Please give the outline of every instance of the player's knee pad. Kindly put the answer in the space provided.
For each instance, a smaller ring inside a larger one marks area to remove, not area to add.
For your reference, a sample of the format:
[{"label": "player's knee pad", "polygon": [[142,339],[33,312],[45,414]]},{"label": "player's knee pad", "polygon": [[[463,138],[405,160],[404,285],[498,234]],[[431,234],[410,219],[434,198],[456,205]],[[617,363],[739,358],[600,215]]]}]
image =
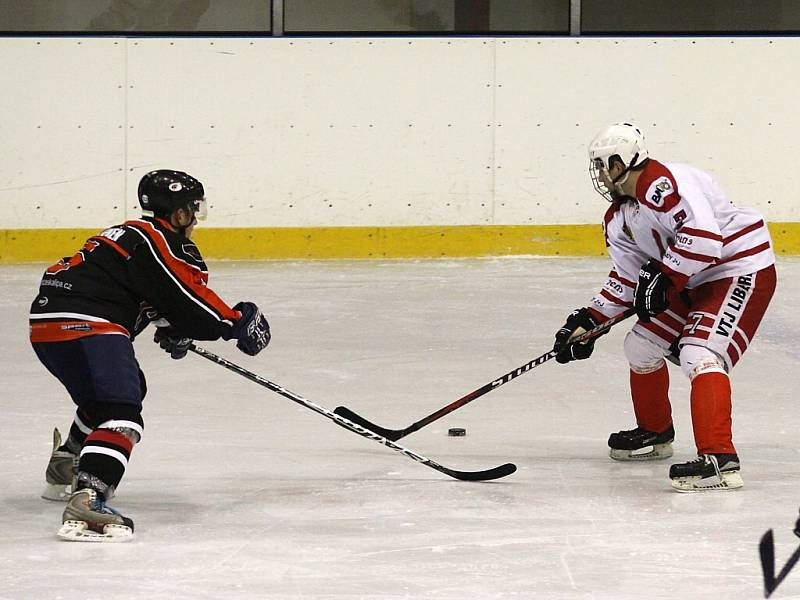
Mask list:
[{"label": "player's knee pad", "polygon": [[682,371],[691,381],[700,374],[714,372],[727,373],[726,365],[721,357],[707,347],[690,344],[682,346],[680,353],[680,362]]},{"label": "player's knee pad", "polygon": [[639,334],[634,331],[630,331],[626,336],[624,343],[624,349],[625,355],[630,365],[631,370],[640,374],[646,374],[659,370],[664,364],[664,358],[665,350],[652,341]]}]

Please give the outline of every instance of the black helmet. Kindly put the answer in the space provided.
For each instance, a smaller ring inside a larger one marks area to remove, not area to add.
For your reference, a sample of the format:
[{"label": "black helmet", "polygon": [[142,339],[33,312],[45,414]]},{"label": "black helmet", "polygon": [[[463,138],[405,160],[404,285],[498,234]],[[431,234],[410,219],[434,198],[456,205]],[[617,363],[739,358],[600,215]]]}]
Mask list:
[{"label": "black helmet", "polygon": [[200,202],[204,197],[204,189],[202,184],[196,179],[184,172],[172,170],[154,170],[143,176],[138,185],[138,198],[142,209],[153,213],[158,216],[165,216],[169,215],[178,208],[188,208],[194,212],[198,210]]}]

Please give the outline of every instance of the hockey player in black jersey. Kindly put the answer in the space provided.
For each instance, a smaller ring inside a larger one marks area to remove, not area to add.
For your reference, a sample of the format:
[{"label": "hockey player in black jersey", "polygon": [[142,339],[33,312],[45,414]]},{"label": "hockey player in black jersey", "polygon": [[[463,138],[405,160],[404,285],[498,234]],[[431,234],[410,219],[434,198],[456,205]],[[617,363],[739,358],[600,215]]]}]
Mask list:
[{"label": "hockey player in black jersey", "polygon": [[73,257],[63,259],[46,270],[30,312],[30,340],[39,360],[65,387],[77,408],[67,440],[62,444],[57,429],[54,433],[54,448],[46,473],[47,486],[42,497],[53,500],[68,500],[58,537],[75,541],[126,541],[133,536],[133,522],[107,505],[123,475],[134,445],[143,437],[142,401],[146,392],[145,378],[135,358],[132,341],[151,321],[157,326],[154,340],[175,359],[184,358],[193,340],[236,339],[239,350],[254,356],[270,343],[270,331],[267,321],[254,302],[240,302],[232,308],[207,286],[208,272],[199,250],[189,238],[198,219],[206,216],[203,184],[183,171],[159,170],[147,173],[139,182],[138,197],[145,216],[107,229],[89,239]]}]

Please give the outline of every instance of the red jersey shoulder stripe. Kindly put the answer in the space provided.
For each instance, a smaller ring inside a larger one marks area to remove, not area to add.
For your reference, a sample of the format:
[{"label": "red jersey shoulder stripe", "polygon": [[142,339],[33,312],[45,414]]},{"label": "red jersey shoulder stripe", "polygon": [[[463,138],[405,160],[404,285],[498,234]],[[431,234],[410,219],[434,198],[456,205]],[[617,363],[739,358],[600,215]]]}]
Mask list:
[{"label": "red jersey shoulder stripe", "polygon": [[207,273],[196,266],[175,257],[172,253],[162,233],[150,223],[145,221],[131,221],[126,223],[132,230],[137,232],[150,247],[154,258],[187,297],[218,319],[222,320],[235,321],[240,317],[240,313],[227,305],[219,296],[206,286]]},{"label": "red jersey shoulder stripe", "polygon": [[107,245],[117,252],[125,258],[129,258],[129,253],[122,248],[119,244],[108,238],[100,236],[95,236],[89,239],[92,240],[97,241]]},{"label": "red jersey shoulder stripe", "polygon": [[164,256],[180,263],[193,270],[206,274],[208,273],[196,265],[195,265],[175,256],[171,249],[162,232],[157,229],[152,223],[142,220],[134,220],[125,222],[125,225],[143,229],[152,240],[157,244],[159,249]]}]

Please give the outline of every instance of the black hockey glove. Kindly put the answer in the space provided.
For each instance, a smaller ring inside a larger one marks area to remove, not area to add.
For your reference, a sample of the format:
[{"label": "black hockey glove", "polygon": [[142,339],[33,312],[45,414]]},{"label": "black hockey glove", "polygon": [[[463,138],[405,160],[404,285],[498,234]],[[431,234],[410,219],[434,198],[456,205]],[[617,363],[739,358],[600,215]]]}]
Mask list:
[{"label": "black hockey glove", "polygon": [[251,356],[255,356],[269,344],[271,337],[269,324],[257,306],[251,302],[240,302],[233,307],[243,314],[241,318],[233,325],[231,337],[238,340],[236,345],[239,350]]},{"label": "black hockey glove", "polygon": [[157,327],[154,336],[154,342],[158,343],[162,349],[169,353],[172,359],[181,359],[185,357],[193,341],[192,339],[181,335],[173,327]]},{"label": "black hockey glove", "polygon": [[593,351],[596,338],[584,343],[569,343],[570,338],[581,334],[596,327],[598,323],[587,308],[580,308],[571,313],[562,327],[556,332],[553,350],[557,352],[556,361],[563,364],[576,360],[588,359]]},{"label": "black hockey glove", "polygon": [[644,322],[650,322],[651,318],[665,311],[668,306],[668,293],[673,284],[669,277],[661,271],[659,262],[651,259],[640,268],[639,276],[634,296],[634,307],[640,320]]}]

